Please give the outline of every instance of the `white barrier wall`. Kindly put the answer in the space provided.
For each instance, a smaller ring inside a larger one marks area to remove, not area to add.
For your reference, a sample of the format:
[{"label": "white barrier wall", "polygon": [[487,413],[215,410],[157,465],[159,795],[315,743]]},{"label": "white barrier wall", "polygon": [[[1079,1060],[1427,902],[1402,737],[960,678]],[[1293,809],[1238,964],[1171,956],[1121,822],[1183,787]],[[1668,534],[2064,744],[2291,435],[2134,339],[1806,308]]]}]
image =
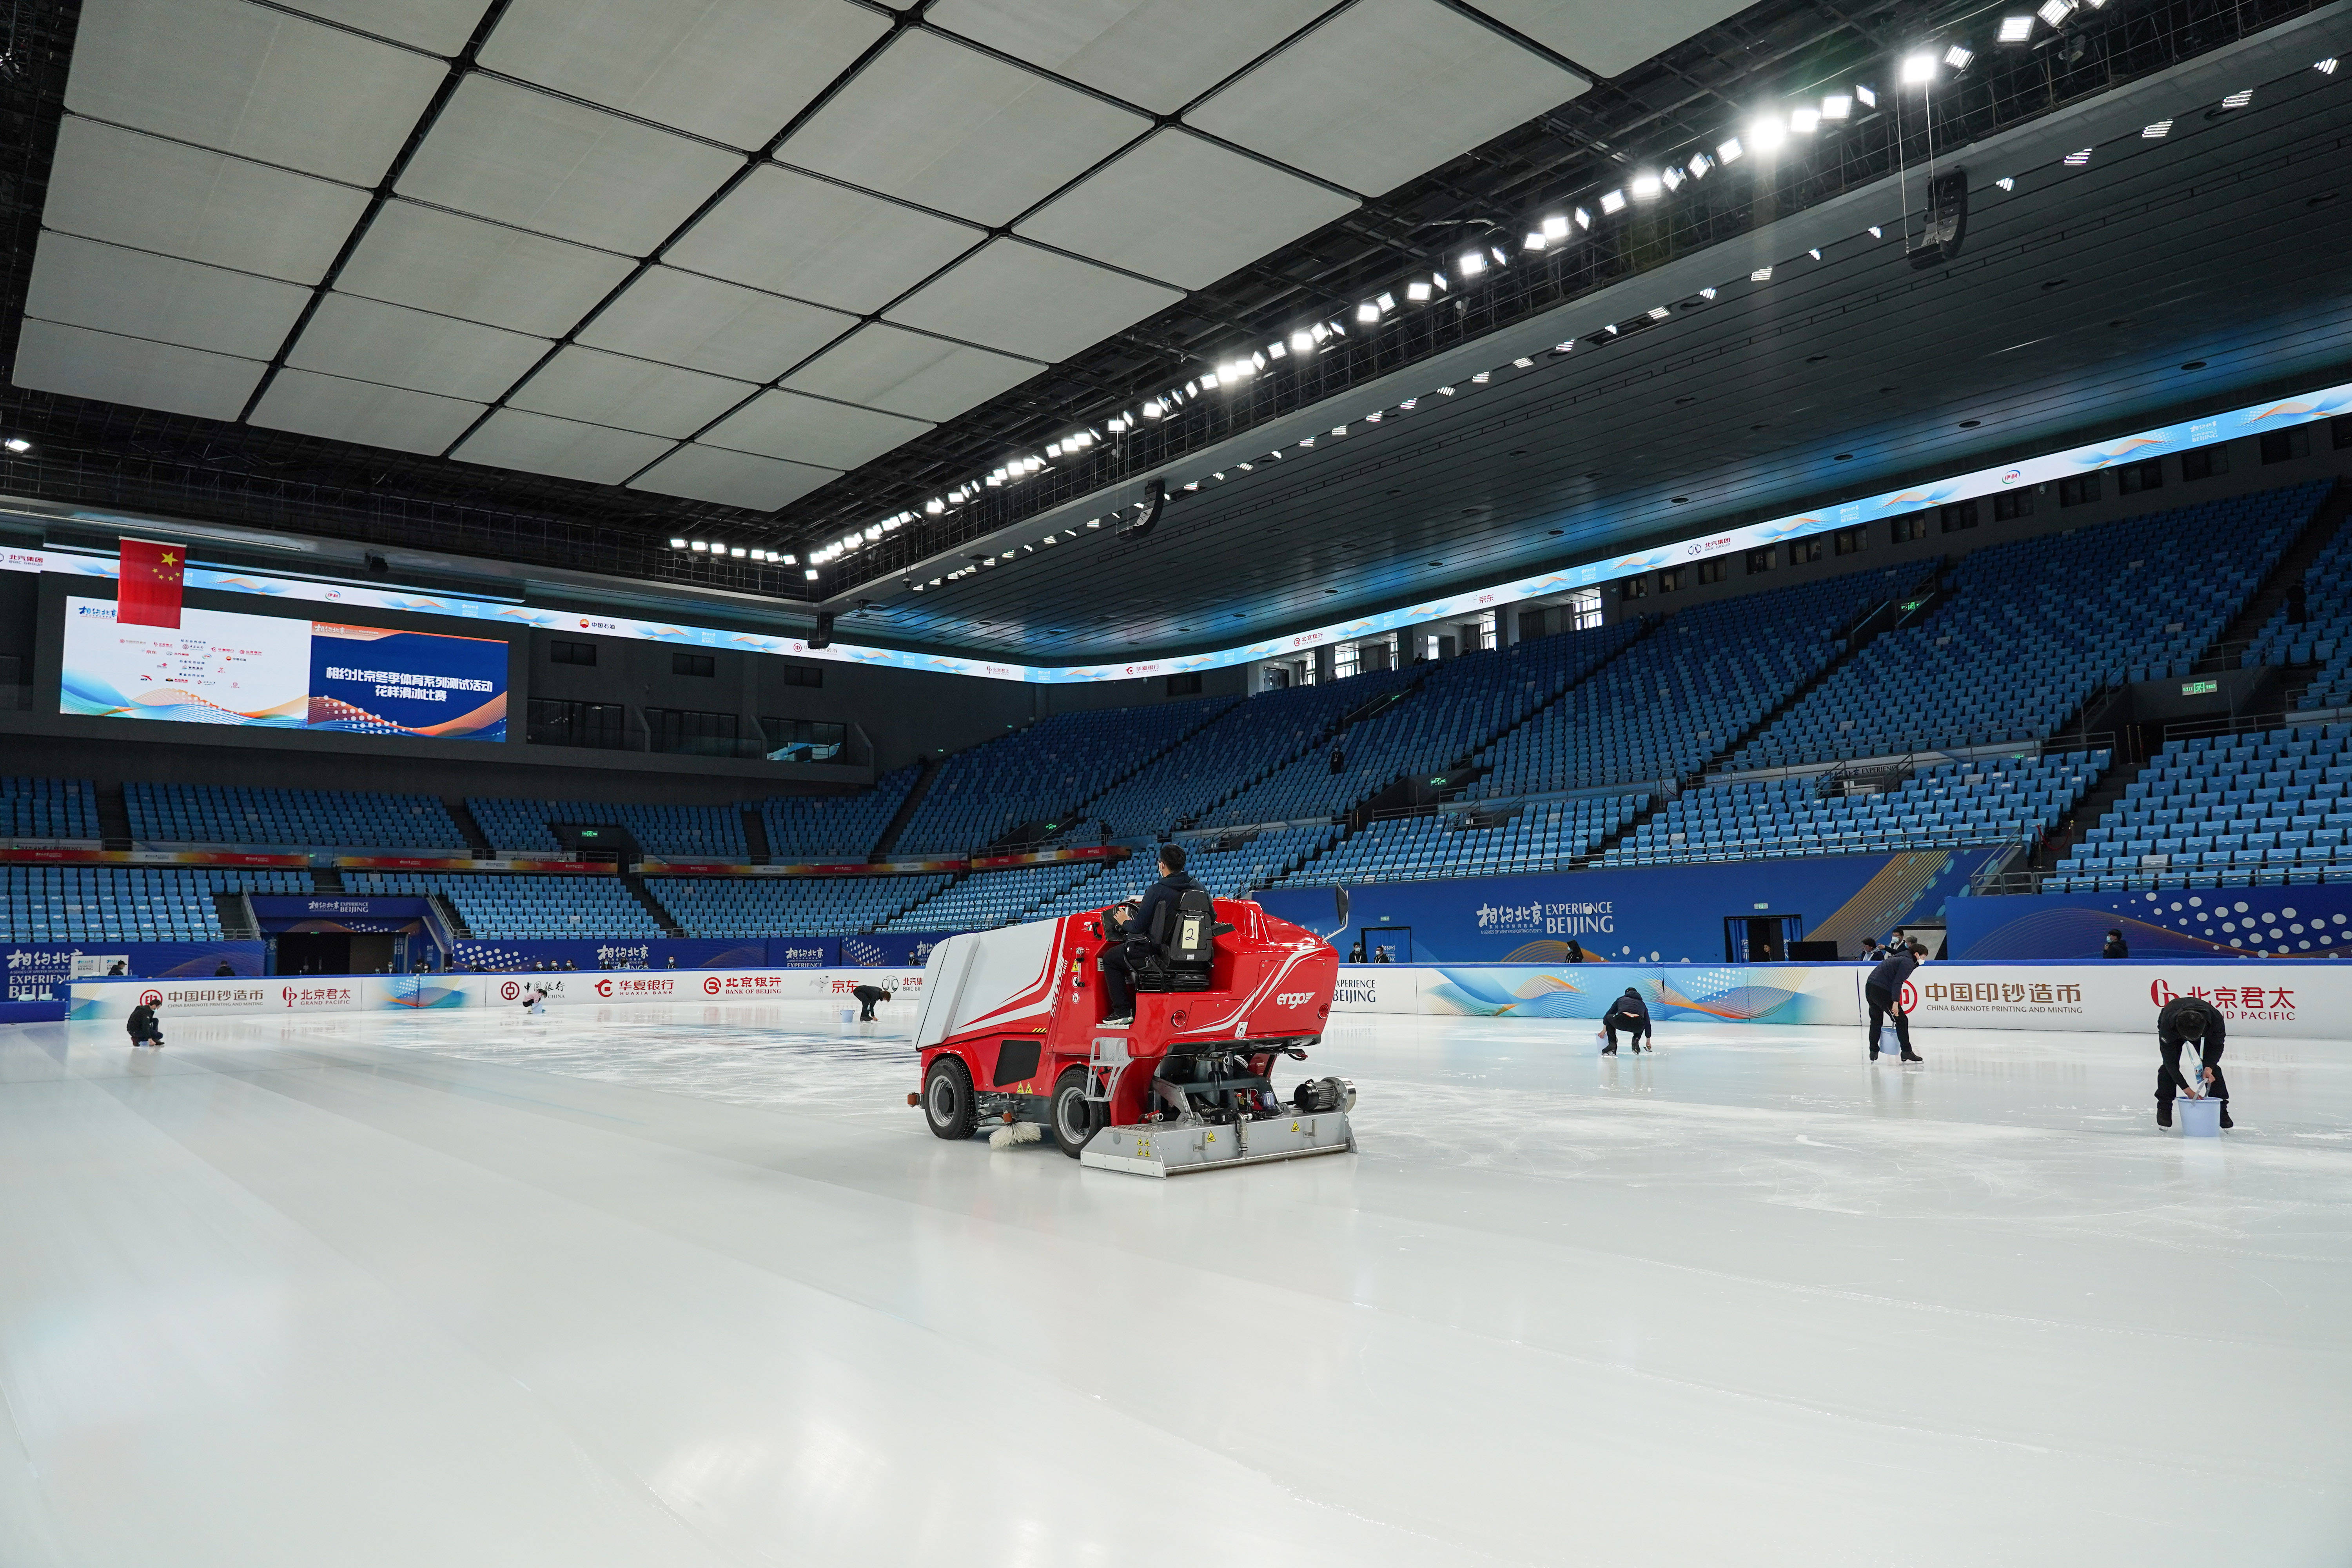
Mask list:
[{"label": "white barrier wall", "polygon": [[[1932,963],[1916,970],[1905,995],[1915,1026],[2130,1032],[2150,1027],[2163,1003],[2179,995],[2200,995],[2215,1004],[2234,1035],[2338,1039],[2352,1037],[2352,963],[2316,961],[2067,963]],[[1639,990],[1656,1024],[1861,1025],[1867,1018],[1861,990],[1869,969],[1863,965],[1349,965],[1341,966],[1335,1013],[1529,1017],[1595,1021],[1629,984]]]},{"label": "white barrier wall", "polygon": [[863,984],[895,989],[908,1005],[919,1001],[924,977],[922,970],[860,969],[636,972],[633,971],[381,976],[276,976],[191,980],[85,979],[69,983],[69,1019],[124,1019],[142,1001],[159,1005],[164,1016],[352,1013],[521,1007],[526,994],[540,994],[546,1007],[835,1001],[854,1005],[853,989]]}]

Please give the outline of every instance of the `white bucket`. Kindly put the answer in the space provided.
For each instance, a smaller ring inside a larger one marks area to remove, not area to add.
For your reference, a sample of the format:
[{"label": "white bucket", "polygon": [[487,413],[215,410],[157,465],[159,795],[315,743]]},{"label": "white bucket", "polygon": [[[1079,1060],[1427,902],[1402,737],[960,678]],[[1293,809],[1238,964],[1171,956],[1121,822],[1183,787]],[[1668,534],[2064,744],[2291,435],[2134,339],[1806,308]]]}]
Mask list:
[{"label": "white bucket", "polygon": [[859,1010],[855,1007],[844,1007],[838,1010],[841,1023],[849,1024],[858,1021]]},{"label": "white bucket", "polygon": [[2222,1102],[2217,1099],[2209,1097],[2200,1099],[2181,1098],[2176,1100],[2175,1105],[2182,1135],[2195,1137],[2218,1137],[2221,1131],[2220,1118]]}]

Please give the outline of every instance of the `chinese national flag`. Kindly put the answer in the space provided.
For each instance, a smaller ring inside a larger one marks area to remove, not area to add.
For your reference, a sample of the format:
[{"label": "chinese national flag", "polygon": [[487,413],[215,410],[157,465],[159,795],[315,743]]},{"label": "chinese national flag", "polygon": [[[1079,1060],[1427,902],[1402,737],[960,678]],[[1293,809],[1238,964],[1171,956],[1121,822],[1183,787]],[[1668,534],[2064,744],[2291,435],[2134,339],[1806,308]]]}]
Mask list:
[{"label": "chinese national flag", "polygon": [[117,623],[144,625],[177,629],[181,623],[184,550],[181,545],[126,538],[120,540]]}]

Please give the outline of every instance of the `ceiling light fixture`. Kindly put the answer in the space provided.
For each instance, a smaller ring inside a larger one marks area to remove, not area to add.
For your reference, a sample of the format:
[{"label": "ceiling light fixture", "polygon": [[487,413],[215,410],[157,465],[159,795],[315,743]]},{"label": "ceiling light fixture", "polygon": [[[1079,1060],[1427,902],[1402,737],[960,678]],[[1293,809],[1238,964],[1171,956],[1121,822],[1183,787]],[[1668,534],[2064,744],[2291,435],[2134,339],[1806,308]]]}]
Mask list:
[{"label": "ceiling light fixture", "polygon": [[1779,114],[1770,114],[1752,119],[1748,127],[1748,144],[1758,153],[1769,153],[1780,147],[1786,139],[1786,123]]},{"label": "ceiling light fixture", "polygon": [[1752,270],[1749,276],[1751,282],[1762,282],[1769,280],[1772,275],[1772,268],[1769,266]]},{"label": "ceiling light fixture", "polygon": [[1787,118],[1790,132],[1800,134],[1811,134],[1818,131],[1821,116],[1817,110],[1811,108],[1793,110]]},{"label": "ceiling light fixture", "polygon": [[2046,0],[2037,9],[2036,14],[2045,24],[2054,28],[2060,26],[2075,8],[2074,0]]},{"label": "ceiling light fixture", "polygon": [[1845,120],[1850,117],[1853,104],[1851,94],[1834,93],[1823,96],[1820,110],[1822,119],[1833,121]]},{"label": "ceiling light fixture", "polygon": [[1663,183],[1655,172],[1643,171],[1635,174],[1631,183],[1631,193],[1634,200],[1646,201],[1656,199],[1663,194]]},{"label": "ceiling light fixture", "polygon": [[1412,302],[1426,302],[1432,296],[1433,290],[1430,282],[1417,279],[1407,284],[1407,298]]},{"label": "ceiling light fixture", "polygon": [[688,548],[688,542],[682,538],[673,538],[668,541],[669,548],[676,550],[684,550]]},{"label": "ceiling light fixture", "polygon": [[2338,61],[2336,57],[2328,57],[2315,62],[2314,68],[2325,75],[2333,75],[2337,68]]},{"label": "ceiling light fixture", "polygon": [[1601,195],[1600,205],[1604,216],[1612,216],[1623,210],[1628,204],[1623,189],[1614,189]]},{"label": "ceiling light fixture", "polygon": [[1957,72],[1966,69],[1973,59],[1973,52],[1963,46],[1956,44],[1947,49],[1943,58],[1943,64]]},{"label": "ceiling light fixture", "polygon": [[2253,89],[2250,88],[2233,93],[2221,100],[2221,108],[2226,110],[2238,110],[2248,106],[2253,96]]},{"label": "ceiling light fixture", "polygon": [[1538,225],[1539,232],[1549,240],[1560,240],[1569,237],[1570,232],[1569,216],[1562,214],[1548,214],[1541,218]]},{"label": "ceiling light fixture", "polygon": [[2065,166],[2079,167],[2086,165],[2093,156],[2094,149],[2086,148],[2066,153],[2062,161]]},{"label": "ceiling light fixture", "polygon": [[1922,50],[1905,57],[1901,64],[1900,78],[1903,84],[1908,86],[1924,86],[1932,83],[1936,74],[1937,59],[1933,54]]},{"label": "ceiling light fixture", "polygon": [[2014,190],[2015,181],[2013,177],[2004,176],[1998,179],[1995,183],[1999,188],[2005,192]]},{"label": "ceiling light fixture", "polygon": [[1696,181],[1703,178],[1715,166],[1714,161],[1705,154],[1701,153],[1692,156],[1687,165],[1691,178]]},{"label": "ceiling light fixture", "polygon": [[1676,191],[1685,180],[1685,176],[1680,168],[1669,167],[1662,173],[1661,179],[1669,191]]},{"label": "ceiling light fixture", "polygon": [[1853,89],[1854,97],[1865,107],[1875,108],[1877,101],[1877,98],[1874,89],[1867,85],[1857,83]]},{"label": "ceiling light fixture", "polygon": [[2173,120],[2165,119],[2151,123],[2143,128],[2141,134],[2143,139],[2156,140],[2167,137],[2173,126]]},{"label": "ceiling light fixture", "polygon": [[2032,36],[2034,19],[2031,15],[2021,16],[2010,16],[2003,17],[1999,26],[1996,41],[2002,44],[2014,44],[2027,41]]}]

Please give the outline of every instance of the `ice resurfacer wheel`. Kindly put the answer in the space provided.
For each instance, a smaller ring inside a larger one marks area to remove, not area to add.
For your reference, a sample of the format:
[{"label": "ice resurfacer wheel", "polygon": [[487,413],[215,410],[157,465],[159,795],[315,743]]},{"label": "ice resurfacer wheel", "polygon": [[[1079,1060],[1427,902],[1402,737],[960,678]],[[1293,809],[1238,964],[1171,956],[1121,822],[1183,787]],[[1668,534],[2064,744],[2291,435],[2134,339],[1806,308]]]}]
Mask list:
[{"label": "ice resurfacer wheel", "polygon": [[922,1102],[929,1130],[940,1139],[963,1140],[972,1137],[977,1126],[977,1110],[969,1069],[958,1057],[943,1056],[935,1061],[926,1077]]},{"label": "ice resurfacer wheel", "polygon": [[1076,1158],[1099,1128],[1101,1107],[1086,1097],[1088,1085],[1087,1068],[1073,1067],[1066,1069],[1056,1079],[1051,1100],[1051,1130],[1056,1144],[1071,1158]]}]

